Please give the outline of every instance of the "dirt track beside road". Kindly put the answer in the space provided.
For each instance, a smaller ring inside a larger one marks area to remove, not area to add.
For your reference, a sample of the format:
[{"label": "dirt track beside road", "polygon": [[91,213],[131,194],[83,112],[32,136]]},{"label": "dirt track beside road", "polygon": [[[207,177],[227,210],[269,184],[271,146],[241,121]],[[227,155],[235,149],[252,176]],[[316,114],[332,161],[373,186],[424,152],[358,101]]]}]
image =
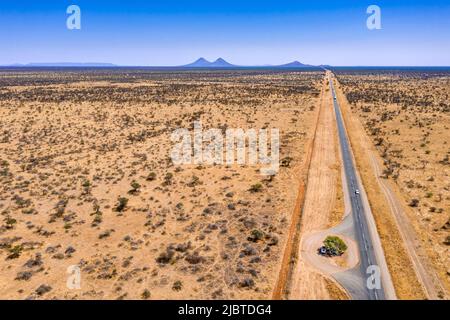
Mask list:
[{"label": "dirt track beside road", "polygon": [[[335,220],[334,213],[337,202],[337,188],[338,182],[341,176],[339,161],[339,157],[336,146],[337,141],[336,132],[335,117],[330,92],[326,91],[325,96],[322,102],[316,135],[308,177],[308,183],[305,198],[305,202],[301,219],[301,235],[298,254],[299,258],[292,277],[292,284],[290,290],[290,299],[337,299],[338,297],[332,292],[340,292],[338,296],[343,297],[343,291],[334,279],[328,279],[317,269],[307,262],[305,258],[303,245],[307,235],[326,229],[330,228],[330,219]],[[336,287],[335,290],[330,290],[330,281]],[[325,86],[328,86],[328,82],[325,82]]]}]

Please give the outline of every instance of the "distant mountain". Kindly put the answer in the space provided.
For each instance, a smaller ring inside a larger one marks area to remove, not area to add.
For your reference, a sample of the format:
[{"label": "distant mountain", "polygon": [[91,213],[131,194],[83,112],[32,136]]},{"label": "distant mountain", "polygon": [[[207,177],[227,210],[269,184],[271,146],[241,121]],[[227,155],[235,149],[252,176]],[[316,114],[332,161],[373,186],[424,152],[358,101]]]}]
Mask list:
[{"label": "distant mountain", "polygon": [[304,64],[298,61],[294,61],[286,64],[275,66],[278,68],[303,68],[308,67],[306,68],[313,67],[315,66]]},{"label": "distant mountain", "polygon": [[67,62],[49,62],[47,63],[38,63],[18,64],[13,65],[11,66],[32,67],[115,67],[116,65],[109,63],[99,63],[91,62],[87,63]]},{"label": "distant mountain", "polygon": [[213,62],[211,62],[203,58],[199,58],[199,59],[192,63],[183,66],[181,67],[196,68],[224,68],[237,67],[234,65],[229,63],[223,59],[219,58]]},{"label": "distant mountain", "polygon": [[234,65],[226,61],[222,58],[219,58],[213,62],[211,62],[203,58],[199,58],[199,59],[192,63],[180,67],[193,68],[262,68],[282,68],[280,69],[289,68],[314,68],[315,66],[304,64],[298,61],[294,61],[286,64],[278,65],[251,66],[240,66]]},{"label": "distant mountain", "polygon": [[194,62],[183,66],[184,67],[207,67],[212,63],[210,62],[202,57],[201,57]]},{"label": "distant mountain", "polygon": [[229,63],[223,59],[221,58],[219,58],[210,64],[212,65],[210,66],[215,67],[235,67],[235,65]]}]

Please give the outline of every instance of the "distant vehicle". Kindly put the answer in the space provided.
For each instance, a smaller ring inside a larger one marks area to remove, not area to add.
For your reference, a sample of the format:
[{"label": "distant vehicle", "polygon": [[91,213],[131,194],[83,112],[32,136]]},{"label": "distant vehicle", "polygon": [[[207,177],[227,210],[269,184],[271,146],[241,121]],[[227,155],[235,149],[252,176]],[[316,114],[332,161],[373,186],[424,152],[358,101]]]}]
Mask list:
[{"label": "distant vehicle", "polygon": [[334,100],[337,100],[336,96],[334,96]]},{"label": "distant vehicle", "polygon": [[322,256],[329,257],[341,256],[342,254],[337,251],[338,250],[327,248],[324,246],[323,246],[318,249],[318,254]]},{"label": "distant vehicle", "polygon": [[357,189],[356,191],[355,189],[355,194],[359,195],[360,193],[361,192]]}]

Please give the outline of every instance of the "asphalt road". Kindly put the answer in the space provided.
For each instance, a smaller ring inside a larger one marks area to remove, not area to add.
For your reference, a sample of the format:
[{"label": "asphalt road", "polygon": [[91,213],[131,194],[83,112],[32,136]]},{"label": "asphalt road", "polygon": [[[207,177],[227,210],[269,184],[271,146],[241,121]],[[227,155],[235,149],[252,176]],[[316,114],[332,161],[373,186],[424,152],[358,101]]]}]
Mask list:
[{"label": "asphalt road", "polygon": [[332,93],[335,112],[342,156],[346,179],[347,186],[350,197],[352,216],[354,222],[355,236],[359,247],[360,257],[360,261],[359,268],[352,271],[356,272],[355,277],[356,281],[364,281],[364,283],[359,285],[360,288],[365,288],[358,295],[362,298],[370,300],[382,300],[386,299],[383,285],[381,281],[379,289],[369,289],[366,284],[368,278],[372,275],[366,271],[371,266],[378,266],[373,244],[367,221],[366,214],[368,211],[365,207],[364,201],[362,200],[360,192],[361,189],[358,182],[357,176],[352,154],[341,113],[332,81],[330,79],[330,88]]}]

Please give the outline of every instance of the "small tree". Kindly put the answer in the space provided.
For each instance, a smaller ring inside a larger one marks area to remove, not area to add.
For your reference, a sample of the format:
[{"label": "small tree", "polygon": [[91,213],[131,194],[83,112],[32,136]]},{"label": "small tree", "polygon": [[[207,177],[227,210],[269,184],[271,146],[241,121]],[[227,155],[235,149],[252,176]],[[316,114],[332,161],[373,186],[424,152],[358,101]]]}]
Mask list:
[{"label": "small tree", "polygon": [[118,212],[122,212],[125,208],[128,202],[128,199],[124,197],[119,197],[118,200],[118,202],[115,208],[115,211]]},{"label": "small tree", "polygon": [[156,178],[156,173],[154,172],[150,172],[148,176],[147,177],[147,181],[154,181]]},{"label": "small tree", "polygon": [[141,186],[138,182],[137,183],[134,179],[131,184],[131,190],[128,191],[129,194],[134,194],[138,193],[140,188],[141,188]]},{"label": "small tree", "polygon": [[325,247],[328,251],[336,253],[338,255],[342,255],[347,249],[348,248],[344,241],[340,238],[336,236],[328,236],[323,242]]},{"label": "small tree", "polygon": [[252,230],[251,234],[248,238],[247,237],[248,241],[256,242],[263,239],[264,237],[264,233],[261,231],[257,229],[253,229],[255,230]]}]

